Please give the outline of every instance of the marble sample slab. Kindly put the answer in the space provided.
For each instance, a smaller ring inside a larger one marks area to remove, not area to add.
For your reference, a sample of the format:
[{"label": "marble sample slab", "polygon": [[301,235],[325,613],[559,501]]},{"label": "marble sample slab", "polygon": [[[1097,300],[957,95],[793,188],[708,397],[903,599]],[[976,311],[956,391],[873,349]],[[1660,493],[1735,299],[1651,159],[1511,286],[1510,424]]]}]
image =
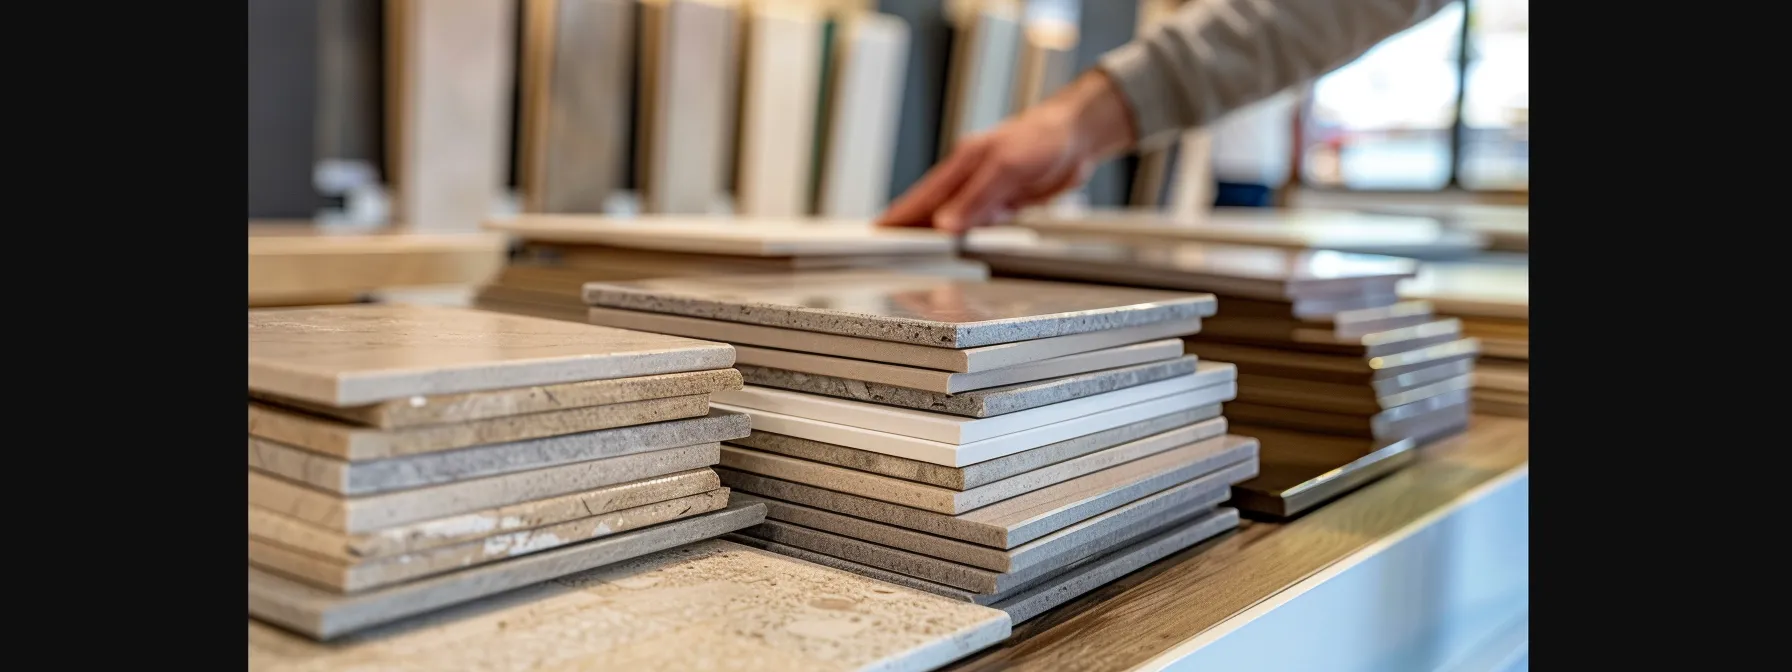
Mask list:
[{"label": "marble sample slab", "polygon": [[1237,484],[1233,491],[1233,504],[1239,508],[1272,517],[1292,517],[1358,488],[1413,462],[1419,442],[1412,439],[1385,441],[1319,434],[1262,426],[1234,425],[1234,430],[1259,439],[1263,443],[1260,455],[1261,474],[1257,477]]},{"label": "marble sample slab", "polygon": [[348,498],[310,488],[250,469],[249,476],[249,504],[276,511],[327,529],[352,534],[581,491],[711,466],[719,462],[719,444],[702,444],[442,484],[408,490]]},{"label": "marble sample slab", "polygon": [[554,669],[681,670],[725,669],[746,672],[848,672],[852,671],[925,672],[1009,637],[1009,618],[1001,611],[957,602],[721,540],[708,540],[569,576],[501,597],[373,631],[337,644],[311,643],[253,621],[249,624],[249,670],[374,668],[396,670],[478,669],[492,671]]},{"label": "marble sample slab", "polygon": [[824,17],[818,7],[799,4],[758,3],[743,5],[744,54],[741,67],[742,86],[737,164],[736,210],[749,217],[797,217],[809,214],[811,167],[809,153],[791,149],[812,146],[818,126],[814,105],[823,85]]},{"label": "marble sample slab", "polygon": [[741,388],[742,380],[738,370],[720,369],[606,380],[588,381],[456,394],[419,396],[350,407],[334,407],[250,392],[251,399],[290,407],[360,425],[390,429],[470,421],[664,398],[708,394],[716,391]]},{"label": "marble sample slab", "polygon": [[249,311],[249,390],[330,406],[355,406],[408,397],[459,393],[732,367],[734,350],[726,344],[467,309],[389,304]]},{"label": "marble sample slab", "polygon": [[1068,602],[1090,591],[1178,552],[1236,528],[1239,521],[1238,509],[1222,507],[1207,515],[1107,555],[1080,561],[1050,581],[1033,587],[992,605],[1010,615],[1017,623],[1032,619],[1050,609]]},{"label": "marble sample slab", "polygon": [[953,252],[949,235],[924,230],[881,228],[864,219],[818,219],[795,217],[738,217],[728,216],[650,215],[625,218],[561,215],[527,215],[487,222],[487,228],[502,231],[533,242],[572,245],[598,245],[619,248],[746,257],[793,257],[883,255],[945,255]]},{"label": "marble sample slab", "polygon": [[732,532],[764,521],[764,506],[756,504],[733,504],[726,509],[591,541],[354,595],[339,595],[250,567],[248,589],[249,615],[318,639],[332,639],[348,633],[563,576]]},{"label": "marble sample slab", "polygon": [[1375,396],[1375,389],[1366,386],[1259,376],[1240,376],[1238,402],[1255,405],[1306,410],[1338,414],[1369,416],[1447,392],[1472,389],[1475,377],[1466,373],[1384,396]]},{"label": "marble sample slab", "polygon": [[[816,374],[736,363],[744,379],[757,386],[778,388],[974,418],[987,418],[1188,375],[1195,373],[1197,357],[1183,356],[1135,365],[1104,369],[1054,378],[952,394],[884,384],[851,378]],[[1181,341],[1161,341],[1165,348],[1177,353],[1182,352]]]},{"label": "marble sample slab", "polygon": [[816,198],[816,213],[824,217],[876,217],[890,200],[890,179],[895,157],[910,39],[910,28],[901,18],[874,12],[857,12],[837,18],[839,25],[833,55],[834,93],[828,116]]},{"label": "marble sample slab", "polygon": [[[849,386],[854,382],[938,394],[953,394],[1062,377],[1132,365],[1174,359],[1183,352],[1178,339],[1165,339],[1045,359],[1026,364],[975,372],[953,372],[743,345],[737,347],[737,365],[754,366],[763,376],[767,369],[784,372],[778,380],[821,386],[803,376],[819,376],[847,382],[840,384]],[[814,391],[782,385],[771,385],[802,391]],[[834,396],[858,397],[850,394],[830,394]]]},{"label": "marble sample slab", "polygon": [[1225,383],[1172,394],[1033,428],[967,443],[949,443],[860,428],[821,420],[718,404],[716,408],[747,413],[753,420],[753,429],[845,446],[951,467],[960,467],[1033,449],[1173,412],[1228,401],[1236,396],[1236,383]]},{"label": "marble sample slab", "polygon": [[248,434],[350,461],[388,459],[500,443],[584,433],[599,430],[703,416],[708,410],[710,395],[698,394],[495,418],[457,423],[395,429],[369,428],[253,402],[248,403]]},{"label": "marble sample slab", "polygon": [[1124,328],[1213,315],[1216,301],[1211,295],[1015,280],[966,281],[871,271],[820,271],[773,275],[664,278],[621,283],[586,284],[584,300],[596,306],[772,326],[936,347],[966,348]]},{"label": "marble sample slab", "polygon": [[1183,512],[1211,508],[1230,497],[1231,482],[1225,469],[1164,490],[1011,549],[996,549],[783,501],[737,492],[731,496],[739,500],[763,502],[768,506],[767,520],[777,520],[997,572],[1012,572],[1031,567],[1089,543],[1115,536],[1138,525],[1156,525]]},{"label": "marble sample slab", "polygon": [[350,462],[250,436],[248,442],[248,467],[321,490],[352,496],[407,489],[660,450],[738,439],[750,434],[750,419],[743,414],[713,410],[708,416],[452,450],[381,460]]},{"label": "marble sample slab", "polygon": [[490,536],[461,543],[387,557],[347,561],[317,556],[251,535],[248,544],[249,564],[337,592],[353,593],[453,571],[603,537],[724,508],[730,499],[727,489],[719,490],[567,521],[543,527]]},{"label": "marble sample slab", "polygon": [[979,487],[1184,426],[1220,418],[1221,405],[1215,404],[1197,408],[1177,411],[999,458],[960,467],[950,467],[769,432],[753,431],[750,436],[729,442],[758,450],[956,490],[965,490]]},{"label": "marble sample slab", "polygon": [[1038,489],[1181,446],[1214,438],[1226,432],[1226,419],[1218,418],[1143,438],[974,488],[959,491],[765,452],[724,445],[720,466],[788,481],[797,482],[925,510],[954,515],[966,512]]},{"label": "marble sample slab", "polygon": [[719,467],[723,483],[738,491],[768,497],[1000,549],[1010,549],[1193,478],[1220,469],[1233,470],[1225,477],[1236,483],[1256,475],[1256,440],[1245,437],[1229,435],[1208,441],[1222,444],[1216,453],[1210,444],[1192,444],[1037,490],[960,515],[946,515]]},{"label": "marble sample slab", "polygon": [[1489,244],[1485,236],[1471,232],[1450,229],[1429,218],[1304,209],[1232,208],[1216,208],[1197,219],[1180,218],[1153,211],[1106,209],[1065,212],[1023,212],[1013,221],[1016,225],[1054,234],[1073,234],[1154,243],[1186,241],[1381,255],[1433,260],[1463,259],[1481,251]]},{"label": "marble sample slab", "polygon": [[1226,404],[1226,414],[1242,423],[1294,429],[1303,431],[1388,440],[1412,438],[1422,443],[1441,435],[1455,432],[1467,423],[1470,408],[1471,388],[1465,386],[1438,394],[1368,416],[1339,414],[1292,408],[1274,407],[1242,403]]},{"label": "marble sample slab", "polygon": [[1206,381],[1187,375],[1018,412],[986,418],[973,418],[778,389],[752,386],[718,395],[718,400],[735,406],[807,418],[825,418],[836,424],[958,445],[973,443],[1040,427],[1204,387],[1202,381],[1215,386],[1228,380]]},{"label": "marble sample slab", "polygon": [[589,309],[588,318],[592,323],[656,333],[675,334],[769,348],[842,357],[953,372],[976,372],[1026,365],[1043,360],[1196,333],[1200,330],[1201,318],[1163,322],[1150,325],[964,349],[943,348],[715,320],[593,307]]},{"label": "marble sample slab", "polygon": [[1327,330],[1230,320],[1217,327],[1213,320],[1206,323],[1199,337],[1206,340],[1273,347],[1293,350],[1374,358],[1387,356],[1460,340],[1463,335],[1461,322],[1454,319],[1439,319],[1413,325],[1361,334],[1343,335]]},{"label": "marble sample slab", "polygon": [[1368,358],[1351,355],[1302,352],[1273,348],[1217,342],[1196,338],[1185,340],[1185,352],[1197,355],[1204,361],[1222,361],[1234,364],[1241,375],[1259,375],[1353,384],[1359,384],[1390,379],[1461,361],[1472,361],[1482,352],[1478,339],[1466,338],[1380,357]]}]

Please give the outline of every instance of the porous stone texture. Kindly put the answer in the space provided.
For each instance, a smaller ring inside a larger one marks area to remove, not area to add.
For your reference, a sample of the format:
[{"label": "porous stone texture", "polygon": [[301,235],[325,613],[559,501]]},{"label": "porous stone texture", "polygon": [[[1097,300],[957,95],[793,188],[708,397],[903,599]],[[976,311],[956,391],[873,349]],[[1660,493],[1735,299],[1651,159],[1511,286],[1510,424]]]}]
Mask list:
[{"label": "porous stone texture", "polygon": [[679,447],[744,438],[750,433],[750,418],[744,414],[712,409],[706,416],[444,451],[380,460],[352,462],[249,436],[248,467],[316,488],[344,495],[362,495],[459,481]]},{"label": "porous stone texture", "polygon": [[[748,366],[855,381],[941,394],[957,394],[1175,359],[1183,354],[1180,338],[1164,338],[1036,360],[999,368],[967,372],[957,372],[859,359],[851,356],[835,356],[737,344],[737,367]],[[1040,341],[1027,342],[988,347],[1015,347]],[[1190,327],[1180,333],[1195,333],[1199,328]],[[951,351],[973,352],[984,348]],[[886,342],[864,341],[892,345]]]},{"label": "porous stone texture", "polygon": [[605,380],[600,380],[443,395],[421,395],[352,407],[334,407],[250,391],[250,399],[291,407],[356,424],[389,429],[461,422],[662,398],[707,394],[718,391],[741,389],[741,373],[733,368]]},{"label": "porous stone texture", "polygon": [[946,394],[844,378],[738,364],[746,383],[977,418],[990,417],[1150,383],[1193,373],[1197,358],[1185,355],[1177,359],[1074,375],[1054,379],[952,394]]}]

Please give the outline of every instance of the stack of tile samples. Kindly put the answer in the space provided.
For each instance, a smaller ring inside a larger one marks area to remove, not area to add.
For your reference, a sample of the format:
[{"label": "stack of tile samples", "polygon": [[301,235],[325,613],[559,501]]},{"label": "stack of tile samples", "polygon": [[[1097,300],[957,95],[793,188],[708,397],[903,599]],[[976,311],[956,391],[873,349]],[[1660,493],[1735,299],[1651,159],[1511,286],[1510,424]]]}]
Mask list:
[{"label": "stack of tile samples", "polygon": [[723,446],[721,474],[739,498],[767,503],[769,520],[736,540],[965,601],[997,606],[1019,621],[1237,524],[1237,511],[1222,507],[1231,485],[1257,475],[1255,440],[1229,435],[1219,405],[1235,396],[1235,369],[1184,355],[1180,337],[1198,331],[1215,304],[1211,295],[1023,281],[968,281],[864,271],[665,279],[586,285],[593,323],[734,342],[746,388],[717,394],[717,407],[752,415],[753,434]]},{"label": "stack of tile samples", "polygon": [[1528,418],[1528,263],[1449,262],[1423,264],[1414,278],[1401,284],[1399,291],[1401,297],[1431,302],[1439,313],[1461,319],[1464,333],[1479,339],[1482,344],[1482,354],[1476,365],[1474,392],[1477,412]]},{"label": "stack of tile samples", "polygon": [[1013,224],[1065,239],[1089,239],[1140,243],[1181,241],[1260,246],[1299,250],[1324,250],[1395,256],[1427,260],[1457,260],[1469,258],[1488,247],[1489,241],[1483,234],[1446,227],[1434,218],[1308,209],[1280,209],[1223,207],[1204,212],[1200,217],[1179,216],[1146,209],[1034,209],[1021,213]]},{"label": "stack of tile samples", "polygon": [[1192,243],[1142,244],[1059,240],[1013,229],[988,231],[967,241],[967,254],[985,262],[1000,276],[1066,279],[1162,289],[1212,292],[1220,297],[1217,312],[1187,344],[1187,351],[1208,359],[1230,362],[1238,366],[1238,400],[1225,408],[1235,432],[1262,440],[1262,476],[1237,488],[1239,507],[1275,516],[1294,515],[1410,461],[1412,447],[1462,430],[1467,424],[1476,340],[1464,337],[1458,320],[1436,318],[1426,302],[1401,302],[1394,293],[1398,282],[1414,275],[1415,261],[1335,252]]},{"label": "stack of tile samples", "polygon": [[761,521],[764,507],[731,501],[711,466],[719,461],[719,442],[748,435],[747,417],[709,409],[710,395],[740,386],[730,346],[720,343],[454,308],[368,305],[249,312],[249,614],[314,637],[327,638],[467,600],[729,532]]},{"label": "stack of tile samples", "polygon": [[659,217],[616,218],[543,215],[488,222],[488,228],[511,234],[522,242],[522,251],[476,298],[475,305],[483,309],[584,322],[585,308],[580,292],[585,282],[690,276],[777,273],[805,270],[878,268],[949,277],[986,278],[987,270],[982,265],[953,258],[950,237],[929,231],[875,228],[868,221],[778,218]]}]

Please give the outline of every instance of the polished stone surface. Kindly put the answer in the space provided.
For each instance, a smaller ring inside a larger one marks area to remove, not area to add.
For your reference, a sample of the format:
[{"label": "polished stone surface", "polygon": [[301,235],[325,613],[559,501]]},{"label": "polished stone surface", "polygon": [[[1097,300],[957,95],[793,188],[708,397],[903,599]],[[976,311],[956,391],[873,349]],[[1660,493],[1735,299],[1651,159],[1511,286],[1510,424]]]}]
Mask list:
[{"label": "polished stone surface", "polygon": [[[747,382],[757,385],[975,418],[986,418],[1133,387],[1193,373],[1197,359],[1191,355],[1170,359],[996,387],[951,394],[865,381],[861,379],[754,366],[742,363],[736,365]],[[1182,352],[1180,341],[1163,341],[1165,349],[1172,353]]]},{"label": "polished stone surface", "polygon": [[658,279],[619,283],[591,283],[585,287],[585,301],[597,306],[773,326],[938,347],[966,348],[1115,329],[1213,315],[1216,302],[1211,295],[1014,280],[965,281],[889,273],[853,271]]},{"label": "polished stone surface", "polygon": [[427,486],[646,452],[745,438],[750,432],[750,419],[744,414],[715,410],[701,417],[646,424],[378,460],[352,462],[254,437],[248,437],[248,467],[319,489],[352,496]]},{"label": "polished stone surface", "polygon": [[335,307],[249,311],[249,390],[333,406],[355,406],[421,395],[439,395],[732,367],[733,351],[727,344],[466,309],[401,305],[361,305]]},{"label": "polished stone surface", "polygon": [[248,404],[248,434],[350,461],[388,459],[484,445],[583,433],[591,431],[703,416],[708,412],[711,395],[700,394],[560,410],[455,423],[395,429],[371,428],[252,402]]},{"label": "polished stone surface", "polygon": [[[251,567],[248,571],[248,611],[251,616],[317,639],[331,639],[360,630],[556,578],[710,538],[763,522],[764,506],[754,504],[732,504],[726,509],[608,537],[354,595],[339,595]],[[404,657],[382,659],[373,665],[384,670],[418,653],[402,646]],[[262,655],[290,655],[292,645],[272,647]],[[469,652],[462,652],[450,666],[465,668]],[[436,669],[430,663],[418,669]]]},{"label": "polished stone surface", "polygon": [[766,257],[914,254],[944,254],[952,252],[951,236],[928,230],[878,228],[866,220],[834,220],[797,217],[667,216],[646,215],[624,218],[571,215],[527,215],[488,223],[488,228],[508,232],[526,241],[708,254]]},{"label": "polished stone surface", "polygon": [[334,407],[250,392],[251,399],[290,407],[360,425],[390,429],[462,422],[673,397],[707,394],[722,390],[739,389],[742,383],[739,372],[731,368],[628,378],[580,382],[444,395],[417,396],[354,407]]},{"label": "polished stone surface", "polygon": [[1187,425],[1220,417],[1221,405],[1214,404],[1141,419],[1136,422],[1002,457],[960,467],[951,467],[764,431],[754,431],[747,437],[729,442],[759,450],[955,490],[975,488]]},{"label": "polished stone surface", "polygon": [[[751,374],[758,378],[770,378],[778,383],[769,386],[835,396],[860,398],[848,393],[828,394],[833,391],[846,392],[855,382],[926,394],[959,394],[992,388],[1053,379],[1145,363],[1172,360],[1182,354],[1181,340],[1171,338],[1045,359],[1025,364],[974,372],[956,372],[742,345],[737,345],[737,368],[742,367],[743,376]],[[807,376],[819,376],[844,382],[810,381]],[[820,389],[801,389],[792,385],[802,385]]]},{"label": "polished stone surface", "polygon": [[250,469],[248,476],[248,502],[328,529],[351,534],[524,502],[711,466],[719,462],[719,444],[703,444],[435,485],[422,488],[348,498],[300,485]]},{"label": "polished stone surface", "polygon": [[247,559],[254,565],[337,592],[352,593],[525,555],[722,509],[730,501],[727,489],[719,490],[586,517],[532,529],[493,535],[461,543],[381,558],[345,560],[317,556],[251,534]]}]

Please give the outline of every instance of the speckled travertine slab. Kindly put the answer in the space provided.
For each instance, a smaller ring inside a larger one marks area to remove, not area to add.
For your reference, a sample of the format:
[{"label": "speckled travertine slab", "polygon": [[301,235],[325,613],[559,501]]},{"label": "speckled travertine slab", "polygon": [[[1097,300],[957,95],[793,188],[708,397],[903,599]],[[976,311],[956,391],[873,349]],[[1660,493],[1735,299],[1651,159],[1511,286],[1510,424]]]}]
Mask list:
[{"label": "speckled travertine slab", "polygon": [[322,490],[352,496],[419,487],[691,445],[705,444],[745,437],[750,431],[750,419],[744,414],[713,410],[707,416],[407,456],[390,459],[352,462],[249,436],[248,466]]},{"label": "speckled travertine slab", "polygon": [[[1194,373],[1196,357],[1186,356],[1164,361],[1102,370],[1039,381],[952,394],[942,393],[848,378],[737,364],[746,381],[758,385],[976,418],[990,417],[1137,386]],[[1181,352],[1180,343],[1174,343],[1174,351]]]},{"label": "speckled travertine slab", "polygon": [[604,429],[702,416],[708,412],[710,395],[702,394],[578,408],[457,423],[396,429],[383,429],[362,427],[327,418],[252,402],[248,403],[248,434],[351,461],[392,458],[490,444],[572,434]]},{"label": "speckled travertine slab", "polygon": [[[529,585],[710,538],[763,522],[764,507],[756,504],[732,504],[725,509],[599,539],[353,595],[336,594],[252,567],[248,568],[248,609],[250,616],[320,639],[327,639]],[[383,660],[373,665],[380,669],[393,669],[406,660],[425,669],[440,669],[445,662],[424,663],[415,658],[418,652],[402,646],[404,655],[396,660]],[[468,659],[458,656],[446,667],[467,669]],[[279,651],[292,651],[289,645],[265,653],[279,657]],[[443,646],[466,639],[450,636]]]},{"label": "speckled travertine slab", "polygon": [[727,368],[733,365],[733,350],[727,344],[491,312],[455,308],[386,304],[249,311],[248,388],[253,391],[332,406],[356,406],[420,395],[437,395]]},{"label": "speckled travertine slab", "polygon": [[[1172,360],[1182,355],[1182,345],[1179,339],[1164,339],[1051,358],[1002,368],[971,372],[956,372],[751,346],[737,346],[737,365],[744,375],[775,376],[773,386],[857,398],[850,385],[860,383],[921,393],[956,394],[1153,362]],[[818,377],[812,381],[804,376]]]},{"label": "speckled travertine slab", "polygon": [[732,368],[605,380],[600,380],[443,395],[421,395],[360,406],[341,408],[251,392],[250,398],[335,418],[355,424],[390,429],[470,421],[637,401],[704,394],[741,388],[741,374]]},{"label": "speckled travertine slab", "polygon": [[729,468],[945,514],[960,514],[1038,489],[1188,444],[1213,438],[1226,433],[1225,418],[1218,418],[1167,431],[970,489],[956,490],[735,446],[723,446],[720,464]]},{"label": "speckled travertine slab", "polygon": [[354,534],[335,532],[268,509],[248,506],[248,534],[321,557],[355,561],[399,555],[546,526],[600,514],[696,495],[721,489],[720,479],[711,468],[702,468],[574,493]]},{"label": "speckled travertine slab", "polygon": [[1050,580],[1024,590],[992,605],[1009,614],[1017,623],[1026,621],[1099,587],[1173,554],[1238,527],[1238,510],[1231,508],[1220,508],[1214,512],[1183,525],[1104,556],[1086,559],[1068,568],[1065,572]]},{"label": "speckled travertine slab", "polygon": [[724,508],[730,499],[727,489],[719,490],[596,515],[532,529],[494,535],[457,544],[381,558],[348,561],[317,556],[251,535],[248,544],[248,559],[251,564],[337,592],[356,592],[564,546]]},{"label": "speckled travertine slab", "polygon": [[1212,295],[1075,284],[1003,279],[972,281],[868,271],[820,271],[783,274],[665,278],[617,283],[587,283],[583,294],[587,303],[595,306],[698,317],[938,347],[965,348],[1100,331],[1212,315],[1217,303]]},{"label": "speckled travertine slab", "polygon": [[711,466],[719,461],[719,444],[702,444],[443,484],[409,490],[348,498],[313,489],[250,469],[249,474],[249,504],[274,511],[334,531],[353,534],[592,489]]},{"label": "speckled travertine slab", "polygon": [[955,516],[932,512],[724,468],[716,469],[726,485],[736,490],[1001,549],[1010,549],[1206,473],[1235,465],[1244,465],[1232,478],[1240,482],[1256,475],[1256,440],[1229,435],[1192,444],[1048,487]]},{"label": "speckled travertine slab", "polygon": [[1198,333],[1202,318],[1181,319],[1132,327],[962,349],[929,346],[767,326],[638,311],[590,307],[586,318],[594,324],[741,344],[953,372],[975,372],[1028,365],[1048,359]]},{"label": "speckled travertine slab", "polygon": [[1133,502],[1011,549],[997,549],[765,497],[737,492],[731,495],[735,501],[755,501],[768,504],[768,520],[780,520],[877,544],[906,550],[996,572],[1018,571],[1059,555],[1096,539],[1116,534],[1135,525],[1159,521],[1186,511],[1212,507],[1230,498],[1231,479],[1238,471],[1221,469]]},{"label": "speckled travertine slab", "polygon": [[765,451],[957,490],[975,488],[1050,465],[1183,426],[1220,417],[1221,405],[1216,404],[1162,415],[1126,425],[963,467],[950,467],[769,432],[753,431],[747,438],[729,440],[734,444]]}]

